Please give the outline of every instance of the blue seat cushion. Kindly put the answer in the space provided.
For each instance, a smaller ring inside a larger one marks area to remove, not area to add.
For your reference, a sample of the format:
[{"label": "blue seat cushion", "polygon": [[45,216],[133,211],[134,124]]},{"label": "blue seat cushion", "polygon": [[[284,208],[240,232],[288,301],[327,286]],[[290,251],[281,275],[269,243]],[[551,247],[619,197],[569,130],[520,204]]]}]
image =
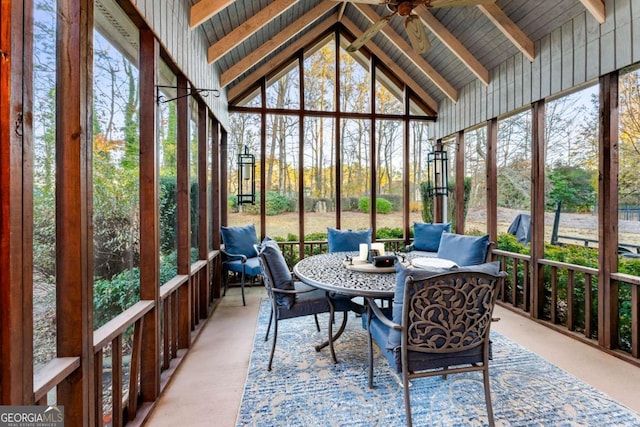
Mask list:
[{"label": "blue seat cushion", "polygon": [[[287,290],[291,290],[295,289],[292,275],[277,242],[265,239],[259,247],[260,254],[264,257],[264,260],[268,266],[272,281],[271,286],[278,289]],[[296,294],[289,295],[276,293],[276,298],[279,305],[283,305],[289,309],[293,306],[296,300]]]},{"label": "blue seat cushion", "polygon": [[[285,319],[308,315],[312,314],[325,313],[330,311],[329,303],[327,299],[325,291],[311,287],[301,282],[296,282],[292,283],[292,288],[299,291],[308,290],[308,292],[303,292],[295,295],[295,302],[288,306],[285,304],[279,304],[278,309],[278,319]],[[284,298],[290,298],[287,294]]]},{"label": "blue seat cushion", "polygon": [[414,235],[413,248],[418,251],[437,252],[438,250],[441,238],[443,232],[450,232],[450,223],[443,224],[441,223],[424,223],[414,222]]},{"label": "blue seat cushion", "polygon": [[[247,260],[244,264],[244,269],[245,275],[250,276],[255,276],[261,273],[260,269],[259,260],[256,256],[252,258],[247,258]],[[243,268],[243,265],[240,260],[234,260],[226,263],[227,270],[236,272],[241,273]]]},{"label": "blue seat cushion", "polygon": [[243,255],[249,258],[258,256],[253,245],[258,244],[255,226],[252,224],[244,226],[221,226],[221,236],[225,247],[225,251],[231,254],[238,255]]},{"label": "blue seat cushion", "polygon": [[340,230],[332,228],[328,228],[328,239],[329,253],[352,251],[359,251],[359,245],[362,243],[371,244],[372,231],[371,229],[358,231],[348,230]]},{"label": "blue seat cushion", "polygon": [[489,245],[489,235],[479,236],[469,236],[445,232],[443,231],[437,256],[440,258],[451,260],[460,266],[467,266],[481,264],[485,262]]}]

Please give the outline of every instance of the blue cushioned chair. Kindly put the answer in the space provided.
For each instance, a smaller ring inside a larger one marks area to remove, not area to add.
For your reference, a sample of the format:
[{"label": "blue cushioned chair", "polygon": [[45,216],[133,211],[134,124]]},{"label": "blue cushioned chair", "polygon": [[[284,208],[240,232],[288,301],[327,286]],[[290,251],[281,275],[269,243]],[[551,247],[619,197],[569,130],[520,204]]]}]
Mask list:
[{"label": "blue cushioned chair", "polygon": [[367,298],[368,309],[364,319],[369,337],[369,387],[373,387],[373,340],[377,343],[382,353],[397,372],[402,374],[407,424],[412,426],[409,384],[411,379],[437,375],[445,375],[473,371],[482,371],[484,380],[485,401],[490,425],[494,425],[489,379],[490,342],[489,337],[491,322],[499,285],[506,273],[497,271],[500,265],[496,262],[480,266],[457,269],[445,273],[409,268],[397,274],[396,298],[401,297],[402,304],[394,304],[392,320],[389,320],[389,312],[385,312],[378,307],[373,299]]},{"label": "blue cushioned chair", "polygon": [[355,251],[359,251],[359,245],[362,243],[371,244],[372,232],[371,229],[356,231],[350,230],[341,230],[332,228],[328,228],[327,231],[328,247],[329,253]]},{"label": "blue cushioned chair", "polygon": [[[272,309],[265,338],[267,340],[274,319],[274,334],[270,357],[267,370],[271,371],[278,333],[278,322],[281,320],[323,313],[329,313],[328,332],[328,343],[333,361],[338,363],[333,346],[333,338],[340,335],[346,326],[348,311],[352,308],[349,299],[341,298],[333,298],[326,292],[307,285],[294,279],[276,242],[272,240],[266,240],[256,247],[258,253],[263,281],[271,301]],[[344,312],[343,320],[339,330],[334,336],[333,331],[334,312]],[[315,351],[319,351],[325,345],[318,345]],[[318,320],[316,316],[316,324],[319,330]]]},{"label": "blue cushioned chair", "polygon": [[224,287],[224,296],[228,287],[228,272],[232,271],[241,274],[241,284],[243,305],[246,305],[244,289],[246,277],[254,277],[260,274],[260,268],[258,256],[254,246],[258,243],[255,227],[252,223],[245,226],[221,226],[221,236],[223,241],[224,247],[221,251],[224,256],[222,264]]}]

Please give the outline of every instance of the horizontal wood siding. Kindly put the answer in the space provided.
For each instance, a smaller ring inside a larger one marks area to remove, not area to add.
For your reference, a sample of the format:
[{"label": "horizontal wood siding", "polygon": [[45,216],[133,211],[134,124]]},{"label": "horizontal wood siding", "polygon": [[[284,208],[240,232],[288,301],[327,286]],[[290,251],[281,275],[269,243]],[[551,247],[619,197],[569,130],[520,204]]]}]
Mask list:
[{"label": "horizontal wood siding", "polygon": [[475,81],[459,89],[459,99],[457,104],[445,99],[439,106],[436,138],[442,138],[492,119],[524,108],[536,101],[565,92],[589,82],[596,82],[599,77],[613,71],[622,69],[640,61],[640,0],[607,0],[606,21],[602,26],[586,11],[555,29],[535,42],[535,61],[529,62],[520,52],[490,70],[490,83],[486,86]]},{"label": "horizontal wood siding", "polygon": [[[189,19],[191,0],[165,0],[161,1],[145,0],[131,0],[158,39],[161,46],[168,54],[170,58],[187,78],[196,88],[219,89],[220,71],[216,64],[209,64],[207,60],[207,50],[210,44],[201,28],[192,31],[189,27]],[[226,90],[221,90],[219,98],[212,95],[202,98],[224,128],[228,128],[228,118]]]}]

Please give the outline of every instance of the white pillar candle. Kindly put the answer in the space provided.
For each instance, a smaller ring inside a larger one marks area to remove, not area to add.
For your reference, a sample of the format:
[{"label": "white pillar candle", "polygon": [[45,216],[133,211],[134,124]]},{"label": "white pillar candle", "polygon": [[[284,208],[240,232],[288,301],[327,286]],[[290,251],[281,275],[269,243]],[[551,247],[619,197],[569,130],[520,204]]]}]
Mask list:
[{"label": "white pillar candle", "polygon": [[380,242],[376,242],[371,244],[371,249],[374,250],[378,250],[379,255],[381,255],[381,256],[385,255],[384,244]]},{"label": "white pillar candle", "polygon": [[362,244],[359,244],[359,257],[361,261],[365,261],[366,262],[368,258],[368,249],[369,245],[365,243],[364,244],[360,243]]}]

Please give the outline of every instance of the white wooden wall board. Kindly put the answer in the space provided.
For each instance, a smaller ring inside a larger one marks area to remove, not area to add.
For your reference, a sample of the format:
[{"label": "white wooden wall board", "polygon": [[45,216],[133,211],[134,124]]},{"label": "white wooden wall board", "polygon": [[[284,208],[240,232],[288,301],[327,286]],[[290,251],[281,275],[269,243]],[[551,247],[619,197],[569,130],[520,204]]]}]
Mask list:
[{"label": "white wooden wall board", "polygon": [[551,92],[551,81],[550,83],[551,75],[551,36],[549,35],[542,38],[540,42],[540,95],[539,93],[540,98],[547,97]]},{"label": "white wooden wall board", "polygon": [[515,96],[515,62],[514,57],[509,57],[506,62],[505,77],[506,94],[505,111],[506,112],[514,110]]},{"label": "white wooden wall board", "polygon": [[477,84],[476,106],[476,110],[475,119],[471,125],[479,122],[484,120],[486,116],[486,86],[482,83]]},{"label": "white wooden wall board", "polygon": [[521,54],[517,54],[514,58],[514,89],[513,104],[518,106],[523,105],[523,67],[522,60],[523,58]]},{"label": "white wooden wall board", "polygon": [[586,27],[585,14],[582,14],[573,20],[573,41],[574,45],[573,54],[573,60],[574,64],[573,69],[574,76],[573,77],[575,84],[580,84],[586,81]]},{"label": "white wooden wall board", "polygon": [[631,13],[632,35],[632,63],[640,61],[640,0],[630,0]]},{"label": "white wooden wall board", "polygon": [[615,32],[611,31],[603,34],[600,39],[600,74],[603,75],[615,70]]},{"label": "white wooden wall board", "polygon": [[505,114],[508,110],[509,87],[508,84],[508,75],[507,71],[508,67],[508,62],[503,62],[500,66],[500,89],[498,93],[499,95],[499,115]]},{"label": "white wooden wall board", "polygon": [[562,26],[552,31],[550,39],[551,66],[549,78],[550,80],[550,90],[549,94],[559,92],[562,88]]},{"label": "white wooden wall board", "polygon": [[562,77],[562,81],[561,90],[567,90],[574,86],[574,55],[573,22],[569,21],[562,26],[562,63],[561,67]]},{"label": "white wooden wall board", "polygon": [[522,91],[522,100],[521,105],[526,105],[531,103],[532,99],[532,75],[533,71],[532,63],[521,54],[518,55],[521,59],[522,67],[522,85],[521,83]]},{"label": "white wooden wall board", "polygon": [[615,49],[616,53],[615,57],[616,63],[616,69],[624,68],[632,63],[632,49],[631,45],[632,39],[632,30],[631,23],[628,22],[616,28],[615,35]]},{"label": "white wooden wall board", "polygon": [[[632,63],[640,61],[640,17],[634,17],[632,24]],[[637,7],[640,9],[640,3]]]}]

